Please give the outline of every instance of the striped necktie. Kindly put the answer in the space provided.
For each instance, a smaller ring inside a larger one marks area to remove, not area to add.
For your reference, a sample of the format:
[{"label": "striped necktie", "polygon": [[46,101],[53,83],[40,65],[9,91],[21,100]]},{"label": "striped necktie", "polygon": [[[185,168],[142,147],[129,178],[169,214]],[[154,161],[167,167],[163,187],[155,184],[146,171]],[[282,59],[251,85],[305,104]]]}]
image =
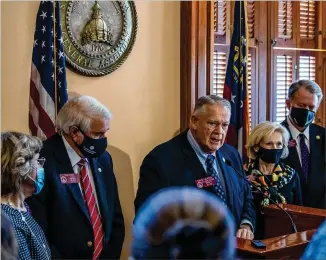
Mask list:
[{"label": "striped necktie", "polygon": [[87,173],[86,168],[87,163],[85,159],[81,159],[79,163],[78,164],[80,168],[81,180],[84,196],[85,200],[87,204],[88,210],[92,225],[93,229],[94,241],[93,246],[94,244],[93,259],[92,257],[93,260],[97,259],[100,255],[103,248],[103,239],[104,233],[98,207],[97,207],[95,198],[91,183],[90,184],[90,179]]}]

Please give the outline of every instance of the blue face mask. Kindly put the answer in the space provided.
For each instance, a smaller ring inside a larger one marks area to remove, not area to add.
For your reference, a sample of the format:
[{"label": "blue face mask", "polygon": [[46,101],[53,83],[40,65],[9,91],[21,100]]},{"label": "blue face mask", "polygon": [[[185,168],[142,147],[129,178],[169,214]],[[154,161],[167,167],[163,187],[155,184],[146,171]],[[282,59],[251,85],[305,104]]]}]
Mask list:
[{"label": "blue face mask", "polygon": [[42,189],[44,185],[45,176],[44,169],[44,168],[37,168],[36,179],[37,180],[32,179],[30,176],[28,177],[34,181],[35,190],[33,194],[35,194],[33,195],[39,194]]}]

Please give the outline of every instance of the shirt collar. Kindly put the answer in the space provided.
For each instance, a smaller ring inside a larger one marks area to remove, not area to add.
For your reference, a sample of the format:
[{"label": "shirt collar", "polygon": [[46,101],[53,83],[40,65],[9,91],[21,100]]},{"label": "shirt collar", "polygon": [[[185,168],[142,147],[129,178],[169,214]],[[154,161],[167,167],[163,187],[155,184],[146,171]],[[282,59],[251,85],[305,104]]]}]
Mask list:
[{"label": "shirt collar", "polygon": [[190,130],[190,128],[187,133],[187,137],[188,141],[193,149],[197,155],[199,157],[206,161],[208,155],[213,155],[215,159],[216,157],[216,153],[210,154],[203,152],[199,145],[193,136]]},{"label": "shirt collar", "polygon": [[82,159],[70,145],[67,141],[63,135],[62,134],[62,138],[68,154],[72,167],[73,167],[78,163],[79,163],[81,159]]},{"label": "shirt collar", "polygon": [[308,141],[309,141],[309,132],[310,126],[306,127],[306,129],[302,132],[299,131],[293,124],[289,118],[289,116],[287,117],[287,121],[289,128],[289,129],[292,135],[292,137],[294,140],[298,140],[299,139],[299,135],[302,133],[304,134]]}]

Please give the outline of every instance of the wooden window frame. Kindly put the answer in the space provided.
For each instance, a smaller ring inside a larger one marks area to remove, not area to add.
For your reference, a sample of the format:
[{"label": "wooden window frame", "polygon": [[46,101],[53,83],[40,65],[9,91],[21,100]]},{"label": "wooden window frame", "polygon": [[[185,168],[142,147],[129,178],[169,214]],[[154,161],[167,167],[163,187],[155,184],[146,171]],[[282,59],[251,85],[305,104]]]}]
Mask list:
[{"label": "wooden window frame", "polygon": [[[200,96],[210,94],[213,77],[213,69],[214,35],[214,1],[180,1],[180,39],[181,37],[180,51],[180,129],[185,130],[188,126],[190,116],[196,100]],[[263,1],[257,1],[255,5],[255,12],[260,15],[255,15],[255,29],[254,38],[249,39],[249,46],[256,48],[256,62],[257,81],[254,87],[259,94],[259,98],[252,102],[257,106],[252,111],[256,113],[256,123],[272,119],[273,112],[271,102],[273,98],[274,85],[273,80],[274,71],[273,40],[276,40],[276,47],[288,47],[289,43],[284,43],[276,37],[277,20],[273,19],[278,6],[277,2]],[[326,49],[326,2],[318,2],[317,6],[322,6],[316,9],[318,11],[316,24],[318,29],[317,44],[318,49]],[[320,85],[325,97],[326,95],[326,52],[318,52],[316,59],[316,81]],[[325,99],[320,106],[316,116],[316,122],[324,126],[326,125],[326,104]],[[292,34],[297,36],[292,40],[301,48],[306,48],[312,44],[305,40],[299,39],[300,35],[297,31],[298,27],[294,26]],[[226,30],[226,36],[231,33],[232,22],[230,19],[234,16],[227,12],[227,19],[229,19]],[[225,41],[220,38],[221,43],[226,44],[230,37],[226,37]],[[231,6],[235,3],[227,1],[227,5]],[[294,9],[299,7],[299,4],[295,4]]]},{"label": "wooden window frame", "polygon": [[180,1],[180,17],[181,15],[180,34],[181,41],[180,48],[180,94],[180,129],[181,131],[185,130],[188,126],[191,113],[197,99],[201,96],[206,95],[210,92],[210,88],[212,84],[213,43],[214,41],[214,22],[212,18],[214,14],[214,2],[210,1]]}]

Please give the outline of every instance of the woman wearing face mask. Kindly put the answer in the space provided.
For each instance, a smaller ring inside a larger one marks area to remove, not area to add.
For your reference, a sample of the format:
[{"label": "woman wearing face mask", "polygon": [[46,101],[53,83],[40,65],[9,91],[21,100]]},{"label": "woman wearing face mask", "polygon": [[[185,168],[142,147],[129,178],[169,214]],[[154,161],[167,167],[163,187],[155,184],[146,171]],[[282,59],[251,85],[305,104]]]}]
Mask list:
[{"label": "woman wearing face mask", "polygon": [[42,146],[42,142],[38,138],[15,132],[6,132],[1,134],[1,207],[3,212],[7,215],[11,222],[17,239],[19,250],[19,259],[50,259],[51,253],[43,231],[33,218],[26,208],[25,199],[40,192],[44,184],[44,168],[43,170],[44,159],[39,159],[39,153]]},{"label": "woman wearing face mask", "polygon": [[[297,173],[294,169],[280,162],[280,158],[286,158],[288,154],[288,150],[287,146],[289,138],[287,130],[278,123],[265,122],[256,126],[252,131],[248,139],[247,148],[248,156],[250,160],[248,165],[246,167],[247,176],[248,180],[254,184],[270,198],[278,203],[302,205],[302,198],[299,175]],[[263,229],[262,208],[272,203],[269,199],[264,197],[253,187],[253,191],[257,212],[257,228],[258,234],[255,235],[256,238],[263,234],[259,234]]]}]

